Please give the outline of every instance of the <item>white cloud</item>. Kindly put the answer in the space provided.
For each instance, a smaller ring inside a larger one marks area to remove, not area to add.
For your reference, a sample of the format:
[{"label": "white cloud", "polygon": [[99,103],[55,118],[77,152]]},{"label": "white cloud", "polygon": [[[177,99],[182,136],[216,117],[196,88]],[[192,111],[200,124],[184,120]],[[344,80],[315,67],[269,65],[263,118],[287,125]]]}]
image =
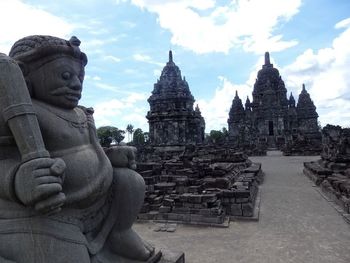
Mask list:
[{"label": "white cloud", "polygon": [[301,0],[291,0],[287,1],[273,0],[245,0],[227,1],[226,5],[218,6],[214,0],[195,0],[191,1],[181,0],[132,0],[133,4],[141,8],[158,15],[158,21],[161,27],[169,30],[172,34],[171,43],[182,46],[197,53],[218,52],[223,52],[227,53],[232,47],[241,47],[246,51],[258,53],[262,53],[266,50],[275,51],[280,51],[295,45],[299,42],[295,40],[282,40],[283,36],[273,34],[276,27],[286,22],[294,16],[298,12],[301,5]]},{"label": "white cloud", "polygon": [[125,27],[129,29],[135,28],[137,25],[136,23],[129,21],[121,21],[120,24]]},{"label": "white cloud", "polygon": [[122,120],[126,123],[133,123],[131,124],[135,127],[133,128],[140,128],[144,131],[147,131],[149,127],[148,126],[148,122],[145,116],[146,115],[145,113],[141,113],[133,112],[134,113],[127,114],[122,117]]},{"label": "white cloud", "polygon": [[84,79],[86,80],[84,81],[89,80],[100,81],[101,79],[102,78],[96,75],[95,76],[85,75]]},{"label": "white cloud", "polygon": [[350,122],[350,118],[349,114],[350,110],[350,71],[348,70],[350,67],[350,18],[338,22],[334,28],[345,29],[333,41],[332,46],[317,50],[309,49],[295,59],[293,63],[282,69],[283,75],[288,86],[300,93],[301,85],[304,82],[318,110],[320,116],[319,119],[324,126],[326,123],[339,124],[345,126],[349,126]]},{"label": "white cloud", "polygon": [[119,4],[127,2],[129,0],[114,0],[114,4],[118,5]]},{"label": "white cloud", "polygon": [[117,63],[121,61],[121,59],[115,56],[110,55],[106,55],[105,57],[104,55],[104,60],[112,61],[113,62]]},{"label": "white cloud", "polygon": [[238,85],[232,83],[223,76],[219,77],[220,83],[219,87],[216,89],[214,97],[210,100],[205,100],[201,99],[197,101],[203,117],[205,118],[206,126],[206,132],[209,132],[211,130],[218,130],[223,127],[227,127],[227,121],[229,114],[229,112],[236,90],[244,105],[247,96],[251,96],[252,86],[245,84]]},{"label": "white cloud", "polygon": [[350,18],[348,18],[343,20],[342,20],[335,25],[335,28],[338,29],[342,28],[346,28],[350,26]]},{"label": "white cloud", "polygon": [[122,101],[127,105],[125,106],[131,107],[138,101],[146,101],[148,97],[147,94],[142,93],[138,93],[132,92],[127,97],[122,99]]},{"label": "white cloud", "polygon": [[150,56],[137,53],[138,54],[134,54],[133,57],[134,60],[142,62],[151,64],[159,66],[164,66],[164,63],[161,63],[153,60]]},{"label": "white cloud", "polygon": [[129,75],[135,75],[139,74],[139,71],[135,69],[129,68],[126,69],[122,72]]},{"label": "white cloud", "polygon": [[143,62],[147,62],[151,60],[151,57],[147,55],[138,54],[134,54],[133,57],[134,60]]},{"label": "white cloud", "polygon": [[160,69],[157,69],[153,70],[153,75],[158,78],[160,77],[161,73],[162,70]]},{"label": "white cloud", "polygon": [[14,42],[26,36],[38,34],[51,35],[64,38],[69,39],[73,31],[76,26],[69,23],[63,19],[41,9],[22,2],[18,0],[0,0],[0,11],[1,9],[0,22],[1,25],[0,30],[0,51],[7,54]]},{"label": "white cloud", "polygon": [[94,115],[96,126],[97,127],[109,125],[113,125],[113,123],[112,118],[121,115],[121,114],[125,107],[124,103],[117,99],[115,99],[108,101],[104,101],[94,105]]},{"label": "white cloud", "polygon": [[148,130],[147,120],[145,117],[148,109],[136,107],[136,103],[139,101],[143,101],[147,98],[145,94],[134,93],[130,93],[126,98],[122,99],[114,99],[97,103],[93,107],[95,111],[94,116],[97,127],[109,125],[115,126],[121,129],[124,129],[128,123],[132,123],[135,127],[140,128],[144,130]]},{"label": "white cloud", "polygon": [[116,86],[104,83],[103,83],[97,82],[99,83],[94,83],[94,84],[96,87],[101,89],[110,91],[115,92],[122,92],[120,88]]}]

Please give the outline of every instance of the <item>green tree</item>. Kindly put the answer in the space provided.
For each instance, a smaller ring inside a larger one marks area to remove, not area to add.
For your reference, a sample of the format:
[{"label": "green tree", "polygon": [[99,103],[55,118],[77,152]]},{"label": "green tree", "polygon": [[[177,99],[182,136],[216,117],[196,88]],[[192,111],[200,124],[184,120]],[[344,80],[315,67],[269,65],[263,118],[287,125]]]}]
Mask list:
[{"label": "green tree", "polygon": [[227,128],[225,127],[222,128],[222,132],[224,136],[224,137],[228,137],[229,134]]},{"label": "green tree", "polygon": [[105,147],[109,147],[112,142],[115,141],[119,144],[124,138],[125,131],[124,131],[112,126],[102,126],[97,129],[97,135],[100,141],[101,146]]},{"label": "green tree", "polygon": [[211,130],[209,136],[210,140],[214,143],[218,143],[223,142],[223,141],[225,137],[224,133],[222,131],[218,130]]},{"label": "green tree", "polygon": [[[132,124],[128,124],[126,128],[126,130],[128,133],[128,141],[132,141],[133,140],[132,135],[134,131],[134,126]],[[131,140],[130,138],[131,136]]]},{"label": "green tree", "polygon": [[115,141],[119,144],[120,144],[121,140],[122,142],[125,137],[124,135],[125,133],[125,131],[123,130],[118,130],[114,138]]},{"label": "green tree", "polygon": [[143,132],[142,129],[138,128],[134,131],[133,138],[133,143],[136,145],[144,145],[145,143],[145,137]]}]

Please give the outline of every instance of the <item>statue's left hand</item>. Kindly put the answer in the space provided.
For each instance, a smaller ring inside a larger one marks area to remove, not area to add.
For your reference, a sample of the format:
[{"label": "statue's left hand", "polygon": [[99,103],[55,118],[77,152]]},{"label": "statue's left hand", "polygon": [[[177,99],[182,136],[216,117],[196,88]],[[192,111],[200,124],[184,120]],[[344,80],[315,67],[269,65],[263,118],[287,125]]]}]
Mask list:
[{"label": "statue's left hand", "polygon": [[116,167],[126,167],[131,169],[134,170],[136,169],[136,161],[135,157],[136,149],[135,147],[127,146],[116,146],[108,148],[105,151],[113,166]]}]

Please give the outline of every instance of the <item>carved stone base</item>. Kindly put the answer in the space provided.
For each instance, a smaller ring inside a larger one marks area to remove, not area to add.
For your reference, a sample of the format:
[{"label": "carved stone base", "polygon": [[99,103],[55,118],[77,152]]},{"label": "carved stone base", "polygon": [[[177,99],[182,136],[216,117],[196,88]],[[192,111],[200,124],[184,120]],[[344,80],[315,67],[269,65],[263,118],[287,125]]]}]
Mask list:
[{"label": "carved stone base", "polygon": [[106,250],[105,250],[101,253],[92,259],[92,263],[104,263],[108,262],[129,263],[185,263],[185,257],[183,252],[176,252],[165,250],[156,250],[152,257],[146,261],[140,261],[127,259],[117,255],[113,254]]},{"label": "carved stone base", "polygon": [[185,256],[183,252],[177,252],[166,250],[162,250],[162,256],[159,262],[160,263],[185,263]]}]

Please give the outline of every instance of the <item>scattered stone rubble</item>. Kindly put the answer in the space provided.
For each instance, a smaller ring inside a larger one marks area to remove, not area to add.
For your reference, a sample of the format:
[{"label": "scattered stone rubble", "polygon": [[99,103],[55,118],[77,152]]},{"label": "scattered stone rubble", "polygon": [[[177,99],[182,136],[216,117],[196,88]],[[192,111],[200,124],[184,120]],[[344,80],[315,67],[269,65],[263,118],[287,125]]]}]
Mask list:
[{"label": "scattered stone rubble", "polygon": [[329,199],[342,208],[344,214],[350,214],[350,128],[342,128],[339,126],[327,125],[322,129],[323,143],[323,151],[321,155],[321,159],[315,162],[310,162],[304,163],[304,173],[315,182],[316,185],[320,186],[321,190]]},{"label": "scattered stone rubble", "polygon": [[313,135],[312,134],[308,134],[308,136],[303,136],[302,134],[298,134],[296,138],[287,142],[285,146],[286,147],[282,147],[283,155],[288,156],[311,156],[320,155],[322,151],[322,145],[320,137],[317,133]]},{"label": "scattered stone rubble", "polygon": [[252,163],[245,154],[236,152],[229,149],[209,147],[193,147],[189,146],[179,155],[163,159],[156,162],[144,162],[138,164],[138,171],[143,177],[146,183],[146,195],[144,204],[139,215],[140,219],[182,222],[189,223],[215,225],[223,224],[228,217],[252,217],[254,213],[254,207],[259,185],[263,179],[261,164]]}]

